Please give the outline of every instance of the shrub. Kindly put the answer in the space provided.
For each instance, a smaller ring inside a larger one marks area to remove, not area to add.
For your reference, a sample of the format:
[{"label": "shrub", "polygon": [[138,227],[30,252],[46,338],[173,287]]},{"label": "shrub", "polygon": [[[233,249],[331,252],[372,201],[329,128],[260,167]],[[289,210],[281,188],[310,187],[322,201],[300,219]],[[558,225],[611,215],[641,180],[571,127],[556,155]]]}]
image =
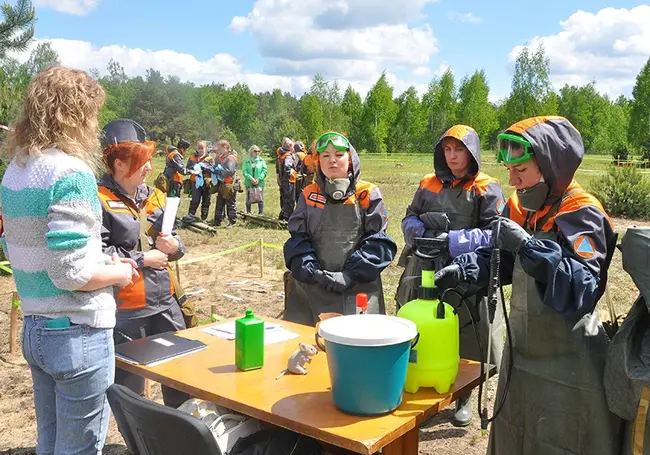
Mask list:
[{"label": "shrub", "polygon": [[637,219],[650,217],[650,182],[635,166],[624,166],[622,167],[610,167],[605,175],[598,180],[592,181],[591,190],[596,197],[602,202],[609,215],[614,216],[624,216]]},{"label": "shrub", "polygon": [[623,144],[613,150],[612,154],[615,160],[618,161],[626,161],[631,158],[630,157],[631,154],[628,146],[624,144]]}]

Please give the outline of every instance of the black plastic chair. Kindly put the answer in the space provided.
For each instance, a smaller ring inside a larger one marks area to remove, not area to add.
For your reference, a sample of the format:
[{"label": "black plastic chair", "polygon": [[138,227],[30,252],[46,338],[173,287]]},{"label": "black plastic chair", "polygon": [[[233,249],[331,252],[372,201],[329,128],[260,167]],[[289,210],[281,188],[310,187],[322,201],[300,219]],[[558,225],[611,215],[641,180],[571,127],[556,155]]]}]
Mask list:
[{"label": "black plastic chair", "polygon": [[113,384],[107,389],[107,397],[121,434],[128,448],[132,455],[180,455],[184,454],[201,455],[223,455],[208,427],[202,422],[191,415],[175,409],[161,405],[140,396],[124,386]]}]

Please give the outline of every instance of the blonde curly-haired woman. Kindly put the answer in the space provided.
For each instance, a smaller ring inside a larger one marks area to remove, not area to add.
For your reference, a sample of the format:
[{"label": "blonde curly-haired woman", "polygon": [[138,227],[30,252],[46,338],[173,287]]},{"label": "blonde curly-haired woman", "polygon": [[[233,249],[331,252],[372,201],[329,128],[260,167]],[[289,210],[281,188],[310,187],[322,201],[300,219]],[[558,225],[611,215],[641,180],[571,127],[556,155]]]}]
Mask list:
[{"label": "blonde curly-haired woman", "polygon": [[134,276],[134,262],[103,255],[100,233],[102,213],[97,193],[95,171],[101,155],[98,139],[98,112],[104,101],[104,92],[100,85],[82,71],[58,66],[50,68],[36,76],[27,88],[21,113],[8,140],[8,150],[12,159],[3,177],[1,190],[4,227],[2,245],[13,267],[15,282],[24,313],[23,354],[31,369],[38,431],[37,454],[101,454],[107,430],[109,410],[105,392],[114,380],[114,349],[112,338],[116,309],[111,287],[130,285]]}]

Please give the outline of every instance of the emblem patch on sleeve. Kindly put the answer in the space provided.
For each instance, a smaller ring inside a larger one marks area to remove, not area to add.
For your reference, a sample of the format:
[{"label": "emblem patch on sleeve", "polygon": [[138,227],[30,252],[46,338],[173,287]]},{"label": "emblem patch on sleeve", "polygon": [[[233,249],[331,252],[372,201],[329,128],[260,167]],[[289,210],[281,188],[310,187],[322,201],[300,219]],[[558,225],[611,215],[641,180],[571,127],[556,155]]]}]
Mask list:
[{"label": "emblem patch on sleeve", "polygon": [[590,237],[584,235],[580,235],[575,239],[573,246],[575,252],[581,257],[585,259],[589,259],[595,256],[596,250],[594,242]]},{"label": "emblem patch on sleeve", "polygon": [[499,200],[497,203],[497,212],[498,214],[502,214],[502,213],[505,208],[505,203],[503,200]]}]

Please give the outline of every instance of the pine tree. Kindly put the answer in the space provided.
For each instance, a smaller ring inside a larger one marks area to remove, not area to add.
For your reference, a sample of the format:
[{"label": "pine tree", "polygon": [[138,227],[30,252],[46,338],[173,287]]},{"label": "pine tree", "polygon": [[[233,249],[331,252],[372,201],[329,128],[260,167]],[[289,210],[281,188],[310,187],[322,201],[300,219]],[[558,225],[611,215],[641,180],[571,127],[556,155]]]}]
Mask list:
[{"label": "pine tree", "polygon": [[4,58],[8,52],[20,52],[26,49],[34,34],[34,24],[36,20],[35,14],[35,10],[30,0],[18,0],[17,4],[13,7],[8,3],[3,3],[0,7],[4,20],[0,25],[0,59]]}]

